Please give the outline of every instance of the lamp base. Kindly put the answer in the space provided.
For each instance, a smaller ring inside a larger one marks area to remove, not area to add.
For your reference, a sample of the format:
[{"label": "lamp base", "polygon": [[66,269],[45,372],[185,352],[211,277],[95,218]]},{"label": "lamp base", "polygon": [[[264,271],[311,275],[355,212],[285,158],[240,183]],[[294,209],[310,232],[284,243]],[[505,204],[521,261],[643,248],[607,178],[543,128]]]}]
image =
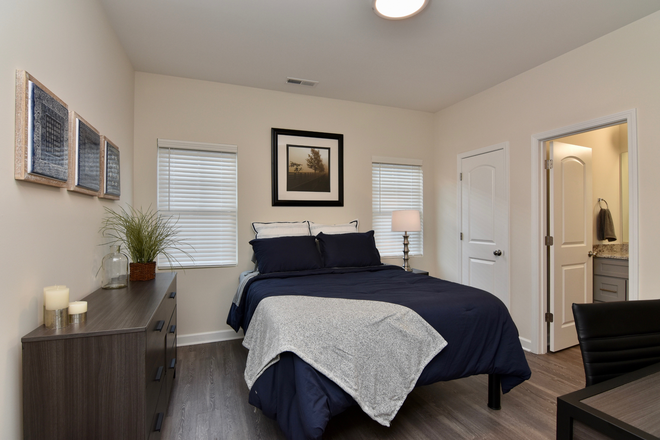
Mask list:
[{"label": "lamp base", "polygon": [[404,245],[403,250],[403,266],[402,266],[405,271],[411,272],[413,270],[412,269],[409,263],[409,237],[406,231],[403,236],[404,239],[403,244]]}]

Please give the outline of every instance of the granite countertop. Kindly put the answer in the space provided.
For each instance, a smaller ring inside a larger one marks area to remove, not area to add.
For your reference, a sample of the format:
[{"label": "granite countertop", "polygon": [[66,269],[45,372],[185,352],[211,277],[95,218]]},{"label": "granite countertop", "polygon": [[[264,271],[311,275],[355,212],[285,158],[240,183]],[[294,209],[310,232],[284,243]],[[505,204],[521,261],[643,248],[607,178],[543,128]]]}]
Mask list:
[{"label": "granite countertop", "polygon": [[594,245],[593,247],[594,257],[604,258],[624,260],[628,260],[629,256],[628,249],[628,243],[624,244],[602,244]]}]

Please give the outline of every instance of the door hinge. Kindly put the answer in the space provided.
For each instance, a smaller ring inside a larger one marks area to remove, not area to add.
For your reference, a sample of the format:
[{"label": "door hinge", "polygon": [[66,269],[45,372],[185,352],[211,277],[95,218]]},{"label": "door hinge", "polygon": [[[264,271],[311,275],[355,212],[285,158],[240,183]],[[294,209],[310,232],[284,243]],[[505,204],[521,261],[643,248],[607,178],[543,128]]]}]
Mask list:
[{"label": "door hinge", "polygon": [[552,323],[554,319],[554,317],[552,313],[548,312],[545,315],[545,322]]},{"label": "door hinge", "polygon": [[545,239],[545,246],[553,246],[554,242],[554,238],[551,236],[546,236]]},{"label": "door hinge", "polygon": [[551,159],[546,159],[545,162],[545,169],[547,169],[548,170],[553,168],[553,160]]},{"label": "door hinge", "polygon": [[460,235],[460,239],[462,242],[463,238],[463,234],[461,231]]},{"label": "door hinge", "polygon": [[461,173],[463,172],[459,173],[459,180],[462,181],[463,179],[463,173]]}]

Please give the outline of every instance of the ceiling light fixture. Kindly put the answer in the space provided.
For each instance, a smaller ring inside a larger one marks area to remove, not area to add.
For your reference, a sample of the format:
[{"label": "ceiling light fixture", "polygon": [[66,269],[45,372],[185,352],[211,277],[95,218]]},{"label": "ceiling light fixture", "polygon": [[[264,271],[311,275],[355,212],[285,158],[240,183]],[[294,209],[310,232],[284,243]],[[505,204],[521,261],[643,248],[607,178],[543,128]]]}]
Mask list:
[{"label": "ceiling light fixture", "polygon": [[373,8],[376,14],[383,18],[391,20],[396,20],[405,19],[414,16],[425,8],[429,1],[430,0],[373,0]]}]

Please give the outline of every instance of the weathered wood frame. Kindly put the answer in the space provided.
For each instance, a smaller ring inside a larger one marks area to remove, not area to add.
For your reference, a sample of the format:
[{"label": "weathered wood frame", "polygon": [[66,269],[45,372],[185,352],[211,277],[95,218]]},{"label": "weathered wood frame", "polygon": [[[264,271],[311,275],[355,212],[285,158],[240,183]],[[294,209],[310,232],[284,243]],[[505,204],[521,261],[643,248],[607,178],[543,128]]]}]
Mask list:
[{"label": "weathered wood frame", "polygon": [[[69,167],[68,190],[94,196],[101,196],[103,189],[102,182],[103,144],[103,137],[99,131],[73,110],[69,110]],[[77,150],[77,145],[79,134],[76,122],[78,119],[98,135],[100,139],[99,148],[99,190],[95,191],[78,185],[76,181],[77,172],[78,172],[79,153]]]},{"label": "weathered wood frame", "polygon": [[23,70],[17,70],[16,74],[15,131],[15,149],[14,176],[16,180],[28,181],[58,187],[68,187],[68,181],[61,180],[28,172],[29,166],[28,160],[29,150],[29,113],[30,109],[29,100],[29,83],[32,82],[49,95],[68,110],[67,104],[65,103],[51,91],[27,72]]},{"label": "weathered wood frame", "polygon": [[[101,162],[101,185],[99,193],[99,198],[118,200],[120,199],[120,197],[106,192],[107,178],[106,180],[107,158],[107,146],[108,144],[113,147],[120,151],[119,147],[118,147],[105,136],[101,135],[101,153],[102,157]],[[121,179],[120,182],[121,185]]]}]

